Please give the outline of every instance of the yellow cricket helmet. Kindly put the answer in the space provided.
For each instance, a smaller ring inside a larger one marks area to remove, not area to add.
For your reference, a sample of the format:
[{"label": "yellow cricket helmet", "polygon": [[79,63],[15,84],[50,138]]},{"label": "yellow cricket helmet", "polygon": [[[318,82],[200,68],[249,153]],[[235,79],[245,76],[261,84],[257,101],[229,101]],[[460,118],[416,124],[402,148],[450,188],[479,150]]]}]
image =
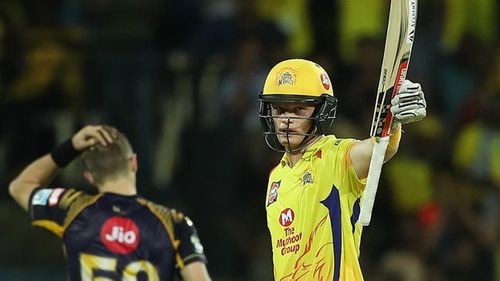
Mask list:
[{"label": "yellow cricket helmet", "polygon": [[304,139],[303,144],[313,137],[324,134],[326,128],[331,126],[335,117],[337,101],[333,94],[333,86],[329,77],[325,70],[318,64],[308,60],[300,59],[291,59],[280,62],[272,68],[268,75],[264,85],[263,91],[259,96],[259,118],[263,127],[267,144],[273,149],[279,151],[286,151],[276,138],[277,133],[274,125],[271,105],[274,103],[308,103],[315,107],[315,110],[311,117],[307,118],[313,121],[313,125]]},{"label": "yellow cricket helmet", "polygon": [[325,70],[319,65],[311,61],[300,59],[289,59],[281,62],[274,66],[269,73],[265,82],[262,95],[279,95],[284,96],[293,95],[302,96],[319,97],[323,94],[333,96],[333,91],[331,82]]}]

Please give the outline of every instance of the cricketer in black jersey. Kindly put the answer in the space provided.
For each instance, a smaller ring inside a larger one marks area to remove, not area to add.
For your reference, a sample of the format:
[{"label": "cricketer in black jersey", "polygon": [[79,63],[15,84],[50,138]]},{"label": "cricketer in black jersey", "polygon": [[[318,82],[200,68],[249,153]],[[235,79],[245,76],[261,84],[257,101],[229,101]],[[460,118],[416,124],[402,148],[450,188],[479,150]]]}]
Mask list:
[{"label": "cricketer in black jersey", "polygon": [[[191,220],[174,210],[153,203],[139,196],[137,192],[136,175],[138,168],[138,160],[126,136],[113,127],[100,125],[96,126],[85,126],[65,142],[51,152],[31,162],[9,185],[9,193],[21,207],[29,212],[34,225],[46,228],[60,237],[63,241],[70,281],[172,281],[176,272],[183,281],[211,281],[206,266],[206,259],[195,229]],[[47,188],[54,177],[71,162],[78,157],[82,158],[85,168],[83,175],[97,190],[97,195],[91,195],[79,190],[59,188]]]},{"label": "cricketer in black jersey", "polygon": [[[97,195],[89,195],[73,189],[53,188],[38,188],[33,191],[30,201],[30,213],[33,224],[46,228],[63,239],[69,270],[70,280],[93,280],[99,277],[104,277],[110,280],[172,280],[174,273],[190,263],[196,261],[207,262],[195,229],[190,219],[175,211],[153,203],[138,196],[126,196],[109,193],[101,193]],[[139,279],[140,276],[148,277],[145,279]]]}]

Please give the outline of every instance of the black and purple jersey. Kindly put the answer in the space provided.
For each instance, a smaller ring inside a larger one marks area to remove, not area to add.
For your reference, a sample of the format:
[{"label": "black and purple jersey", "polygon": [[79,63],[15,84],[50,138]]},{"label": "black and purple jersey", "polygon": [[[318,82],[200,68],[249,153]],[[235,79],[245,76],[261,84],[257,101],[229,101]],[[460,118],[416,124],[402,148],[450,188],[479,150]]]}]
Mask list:
[{"label": "black and purple jersey", "polygon": [[74,189],[54,188],[37,188],[32,192],[29,205],[33,225],[44,227],[62,238],[71,281],[112,280],[142,280],[146,281],[173,280],[174,274],[191,262],[200,261],[206,263],[206,259],[194,226],[190,219],[175,211],[153,203],[138,196],[126,196],[109,193],[90,195]]}]

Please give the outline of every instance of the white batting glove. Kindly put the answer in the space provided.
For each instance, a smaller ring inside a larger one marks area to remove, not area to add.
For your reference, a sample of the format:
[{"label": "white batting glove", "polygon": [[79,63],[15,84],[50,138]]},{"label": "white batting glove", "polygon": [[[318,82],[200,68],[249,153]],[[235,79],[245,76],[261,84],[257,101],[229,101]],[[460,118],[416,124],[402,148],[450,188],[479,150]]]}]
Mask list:
[{"label": "white batting glove", "polygon": [[394,117],[393,124],[394,125],[398,123],[403,124],[410,123],[422,120],[426,115],[426,107],[427,107],[425,99],[424,94],[419,83],[414,83],[406,79],[401,85],[398,93],[392,98],[391,103],[391,111]]}]

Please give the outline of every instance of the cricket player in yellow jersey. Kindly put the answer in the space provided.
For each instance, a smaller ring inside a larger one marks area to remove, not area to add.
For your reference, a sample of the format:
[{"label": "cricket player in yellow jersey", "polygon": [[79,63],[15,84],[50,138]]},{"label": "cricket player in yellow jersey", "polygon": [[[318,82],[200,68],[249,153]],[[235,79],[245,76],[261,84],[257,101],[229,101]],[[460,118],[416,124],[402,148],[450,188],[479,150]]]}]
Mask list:
[{"label": "cricket player in yellow jersey", "polygon": [[[266,201],[267,223],[271,234],[275,281],[299,280],[310,281],[316,280],[354,281],[363,279],[358,259],[362,227],[357,222],[360,208],[359,204],[368,172],[374,140],[339,139],[332,135],[324,136],[325,130],[332,124],[335,117],[337,101],[333,94],[333,86],[325,70],[315,62],[299,59],[292,59],[278,63],[269,73],[262,92],[259,96],[260,103],[259,116],[263,127],[266,142],[274,150],[284,152],[284,156],[271,173],[269,178]],[[405,80],[399,92],[392,100],[392,111],[395,121],[385,159],[388,160],[396,153],[401,135],[401,124],[420,120],[426,116],[426,102],[420,85]]]}]

